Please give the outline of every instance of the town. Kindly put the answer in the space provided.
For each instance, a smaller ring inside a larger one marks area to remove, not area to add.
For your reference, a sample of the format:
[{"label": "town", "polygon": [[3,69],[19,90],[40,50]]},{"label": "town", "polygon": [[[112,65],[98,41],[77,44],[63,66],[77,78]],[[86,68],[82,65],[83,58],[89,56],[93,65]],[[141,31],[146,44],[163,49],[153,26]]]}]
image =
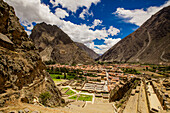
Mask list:
[{"label": "town", "polygon": [[[106,112],[110,113],[115,112],[130,113],[140,111],[141,113],[158,112],[170,109],[170,89],[169,84],[170,86],[169,71],[168,66],[160,66],[156,67],[152,65],[128,64],[129,63],[116,64],[112,64],[106,63],[108,64],[84,65],[80,64],[76,65],[62,65],[58,64],[48,65],[47,70],[50,74],[55,83],[60,90],[64,99],[65,99],[68,104],[64,109],[69,111],[71,110],[74,112],[78,111],[79,112],[92,111],[99,112]],[[164,72],[164,76],[162,73],[159,72]],[[102,105],[107,105],[107,107]],[[98,109],[95,108],[98,107]]]}]

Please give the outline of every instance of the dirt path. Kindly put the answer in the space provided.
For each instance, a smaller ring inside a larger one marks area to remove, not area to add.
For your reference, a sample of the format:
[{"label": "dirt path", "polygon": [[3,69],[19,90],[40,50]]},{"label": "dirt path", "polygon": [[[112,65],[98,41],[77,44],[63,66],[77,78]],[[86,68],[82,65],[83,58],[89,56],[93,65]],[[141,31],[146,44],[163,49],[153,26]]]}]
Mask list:
[{"label": "dirt path", "polygon": [[151,37],[149,31],[147,31],[149,41],[147,45],[145,45],[147,46],[143,48],[142,51],[137,54],[136,58],[138,58],[149,46],[151,42]]},{"label": "dirt path", "polygon": [[166,51],[163,51],[160,57],[163,61],[168,62],[168,60],[164,58],[163,57],[163,56],[165,52]]}]

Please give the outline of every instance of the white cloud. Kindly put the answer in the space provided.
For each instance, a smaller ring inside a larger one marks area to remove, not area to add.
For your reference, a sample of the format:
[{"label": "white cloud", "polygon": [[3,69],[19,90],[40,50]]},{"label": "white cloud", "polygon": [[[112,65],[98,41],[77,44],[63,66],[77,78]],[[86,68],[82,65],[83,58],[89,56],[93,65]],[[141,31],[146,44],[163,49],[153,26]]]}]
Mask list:
[{"label": "white cloud", "polygon": [[146,9],[146,11],[143,9],[125,10],[127,9],[121,8],[117,8],[117,11],[112,14],[114,14],[118,15],[118,16],[126,19],[125,22],[132,23],[137,25],[140,26],[148,19],[154,14],[160,10],[164,7],[169,6],[170,4],[170,0],[166,2],[162,5],[160,7],[152,6]]},{"label": "white cloud", "polygon": [[67,8],[69,10],[73,12],[76,12],[79,7],[83,7],[84,5],[88,10],[92,4],[93,2],[95,5],[101,1],[99,0],[50,0],[50,1],[54,6],[58,6],[59,4],[62,5],[63,8]]},{"label": "white cloud", "polygon": [[44,21],[45,22],[50,24],[54,24],[54,23],[58,25],[63,24],[61,23],[62,19],[61,21],[57,16],[58,15],[56,15],[51,12],[50,11],[49,6],[44,5],[46,4],[41,4],[41,1],[39,0],[5,0],[6,2],[14,7],[16,14],[21,20],[21,22],[24,21],[26,21],[30,23],[31,22],[35,22],[39,23]]},{"label": "white cloud", "polygon": [[118,34],[120,31],[120,30],[112,26],[110,26],[110,28],[108,30],[109,35],[113,36]]},{"label": "white cloud", "polygon": [[72,23],[68,21],[64,23],[63,27],[61,27],[63,31],[67,33],[71,38],[74,41],[80,42],[85,44],[91,42],[97,38],[98,39],[105,39],[105,37],[107,37],[113,32],[115,32],[115,36],[118,32],[120,30],[115,28],[114,27],[115,31],[110,32],[104,28],[100,30],[96,29],[95,31],[91,30],[90,31],[91,26],[88,26],[84,24],[78,25]]},{"label": "white cloud", "polygon": [[32,31],[26,31],[27,35],[30,36],[31,32]]},{"label": "white cloud", "polygon": [[90,27],[94,29],[96,26],[101,25],[103,21],[99,20],[100,19],[96,19],[93,21],[93,25]]},{"label": "white cloud", "polygon": [[[109,49],[121,40],[121,38],[113,39],[112,38],[105,39],[104,43],[105,43],[105,45],[94,45],[94,51],[97,52],[98,54],[102,54],[108,50]],[[97,48],[95,48],[96,46]],[[98,49],[99,48],[99,49]]]},{"label": "white cloud", "polygon": [[65,18],[66,16],[70,16],[69,15],[65,10],[58,8],[55,10],[55,15],[59,17],[60,18]]},{"label": "white cloud", "polygon": [[88,9],[83,9],[82,13],[80,13],[79,17],[83,19],[84,20],[85,20],[85,16],[93,16],[93,12],[89,13]]},{"label": "white cloud", "polygon": [[[78,25],[73,23],[69,21],[66,21],[60,18],[65,18],[63,17],[68,16],[68,13],[65,11],[57,8],[55,14],[51,12],[50,11],[49,6],[44,5],[46,4],[41,4],[40,0],[6,0],[6,2],[13,6],[15,10],[16,14],[20,19],[20,22],[25,26],[27,26],[27,29],[30,30],[33,28],[32,22],[40,23],[41,22],[45,22],[48,24],[56,25],[61,28],[64,32],[68,34],[73,41],[75,41],[83,43],[87,45],[89,44],[89,48],[90,47],[94,50],[99,53],[101,53],[107,49],[112,46],[106,40],[107,46],[108,47],[101,47],[101,49],[104,48],[105,50],[96,50],[94,46],[96,46],[91,42],[97,38],[98,39],[102,39],[107,40],[106,37],[110,36],[108,35],[112,35],[112,36],[117,34],[120,32],[119,29],[115,28],[112,26],[108,29],[104,28],[100,30],[98,29],[94,30],[96,31],[91,30],[91,26],[88,26],[85,24]],[[102,21],[96,19],[93,23],[96,26],[100,24],[101,24]],[[28,35],[30,34],[29,30],[28,32],[27,30]],[[61,14],[62,11],[65,14]],[[114,40],[109,40],[112,41],[116,41]]]}]

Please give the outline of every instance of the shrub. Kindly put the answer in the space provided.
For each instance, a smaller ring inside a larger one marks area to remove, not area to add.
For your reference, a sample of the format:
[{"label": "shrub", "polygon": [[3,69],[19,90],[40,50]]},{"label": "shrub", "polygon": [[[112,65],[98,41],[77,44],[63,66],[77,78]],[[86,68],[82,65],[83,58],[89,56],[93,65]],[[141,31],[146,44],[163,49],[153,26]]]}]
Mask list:
[{"label": "shrub", "polygon": [[51,98],[51,96],[49,92],[43,92],[45,93],[41,93],[39,97],[40,99],[42,104],[45,105],[46,105],[47,101],[47,100]]},{"label": "shrub", "polygon": [[66,73],[64,73],[64,79],[66,79]]},{"label": "shrub", "polygon": [[56,79],[61,79],[61,77],[59,76],[57,76]]}]

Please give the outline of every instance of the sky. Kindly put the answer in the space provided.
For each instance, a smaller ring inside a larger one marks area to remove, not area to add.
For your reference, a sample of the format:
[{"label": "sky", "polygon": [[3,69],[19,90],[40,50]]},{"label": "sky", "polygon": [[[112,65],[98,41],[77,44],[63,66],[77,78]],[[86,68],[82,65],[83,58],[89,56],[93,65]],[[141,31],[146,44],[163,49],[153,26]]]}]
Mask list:
[{"label": "sky", "polygon": [[24,26],[26,32],[29,36],[33,27],[38,23],[44,22],[48,24],[56,25],[62,29],[73,41],[82,43],[93,50],[97,53],[101,55],[122,39],[127,36],[133,32],[138,28],[148,19],[154,14],[163,8],[170,5],[170,0],[4,0],[9,4],[14,7],[17,16],[19,17],[21,25]]}]

